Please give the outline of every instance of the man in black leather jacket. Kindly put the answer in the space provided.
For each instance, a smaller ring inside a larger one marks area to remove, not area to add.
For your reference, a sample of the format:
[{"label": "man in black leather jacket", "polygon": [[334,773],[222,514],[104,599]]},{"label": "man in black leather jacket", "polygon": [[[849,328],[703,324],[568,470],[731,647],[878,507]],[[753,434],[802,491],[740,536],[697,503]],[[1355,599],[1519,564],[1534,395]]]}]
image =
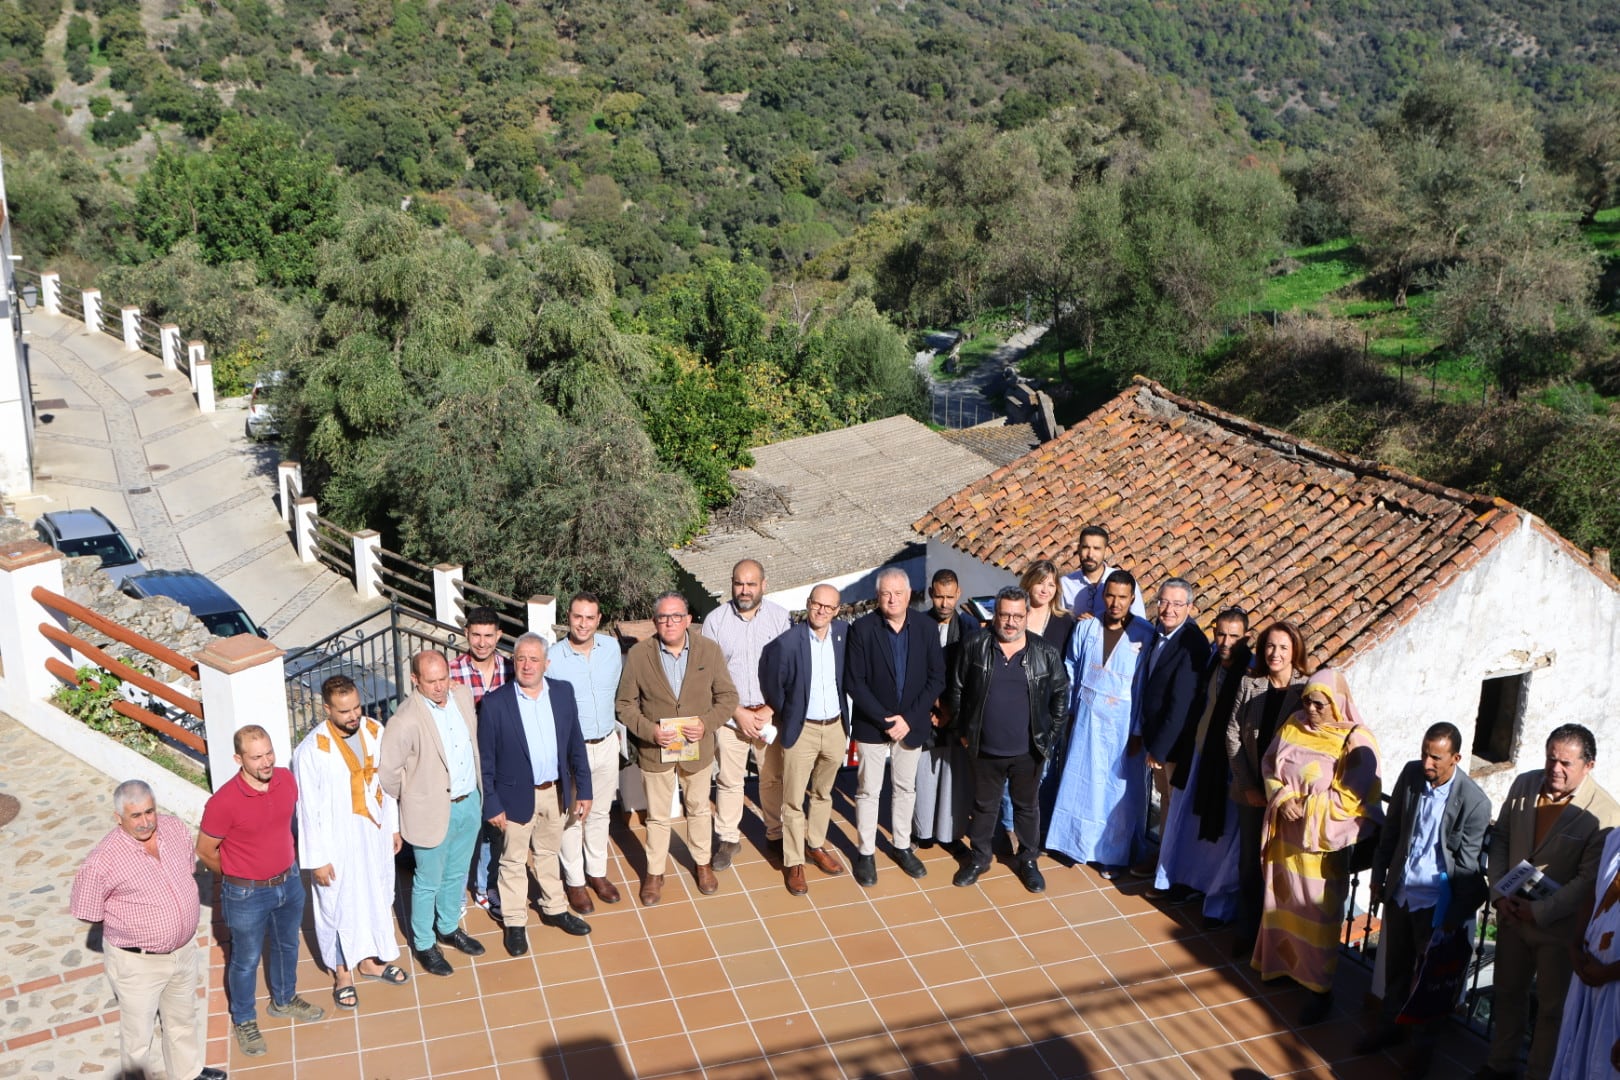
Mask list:
[{"label": "man in black leather jacket", "polygon": [[1046,884],[1036,865],[1040,840],[1038,789],[1042,763],[1058,743],[1068,714],[1069,681],[1061,654],[1038,636],[1024,633],[1029,599],[1021,588],[1007,586],[997,596],[990,631],[962,644],[950,672],[944,703],[952,722],[951,732],[966,747],[972,764],[975,803],[969,828],[972,850],[952,884],[972,886],[990,865],[992,841],[1004,785],[1010,790],[1019,845],[1015,860],[1018,878],[1030,892],[1042,892]]}]

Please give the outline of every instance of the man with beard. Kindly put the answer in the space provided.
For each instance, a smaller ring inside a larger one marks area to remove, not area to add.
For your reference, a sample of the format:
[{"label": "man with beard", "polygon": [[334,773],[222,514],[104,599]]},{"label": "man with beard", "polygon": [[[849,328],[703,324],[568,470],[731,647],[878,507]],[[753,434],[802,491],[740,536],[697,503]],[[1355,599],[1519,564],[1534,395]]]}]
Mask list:
[{"label": "man with beard", "polygon": [[[467,650],[450,661],[450,679],[469,690],[476,710],[485,695],[512,679],[512,662],[498,653],[501,632],[498,615],[492,608],[480,606],[467,610],[464,621]],[[496,884],[495,864],[499,858],[499,835],[493,829],[481,826],[469,875],[475,903],[498,917],[500,913]]]},{"label": "man with beard", "polygon": [[[1108,565],[1110,537],[1108,532],[1103,526],[1092,524],[1081,530],[1078,548],[1079,569],[1063,577],[1060,582],[1060,593],[1063,607],[1073,613],[1078,620],[1103,617],[1104,611],[1103,593],[1106,580],[1118,568]],[[1135,590],[1130,608],[1131,614],[1145,618],[1145,609],[1139,589]]]},{"label": "man with beard", "polygon": [[758,561],[744,558],[732,568],[732,599],[705,617],[700,634],[719,646],[740,701],[729,722],[716,733],[717,768],[714,822],[715,840],[711,864],[715,872],[727,870],[740,848],[744,787],[750,750],[754,751],[759,767],[759,798],[768,844],[773,850],[781,846],[781,790],[782,758],[780,746],[763,738],[775,715],[760,690],[760,659],[766,645],[788,629],[792,622],[786,610],[765,598],[765,573]]},{"label": "man with beard", "polygon": [[268,1051],[256,1018],[256,975],[268,936],[269,949],[264,961],[272,1000],[267,1010],[271,1016],[316,1022],[325,1012],[296,994],[296,970],[300,927],[306,896],[295,854],[292,824],[299,788],[291,771],[276,768],[271,737],[262,726],[249,724],[234,732],[233,745],[239,772],[219,788],[206,802],[195,849],[199,860],[221,879],[222,918],[230,933],[230,953],[224,978],[233,1033],[243,1054],[262,1056]]},{"label": "man with beard", "polygon": [[364,716],[359,692],[351,678],[337,674],[321,685],[326,721],[309,732],[292,755],[292,770],[299,784],[298,821],[301,864],[310,868],[314,889],[316,935],[323,959],[334,978],[334,1000],[341,1009],[357,1008],[356,974],[397,986],[408,981],[407,972],[392,962],[400,955],[392,919],[395,879],[394,856],[401,848],[396,801],[383,792],[378,775],[382,725]]},{"label": "man with beard", "polygon": [[974,803],[970,832],[972,851],[952,882],[959,887],[973,886],[992,862],[991,845],[1004,787],[1010,791],[1018,846],[1015,856],[1016,874],[1029,893],[1044,892],[1045,882],[1036,864],[1041,845],[1038,794],[1042,764],[1061,735],[1068,709],[1068,680],[1059,651],[1039,636],[1025,633],[1029,597],[1015,585],[999,591],[990,634],[982,634],[963,645],[953,666],[945,699],[952,721],[951,733],[967,751],[972,764]]},{"label": "man with beard", "polygon": [[1056,785],[1053,814],[1044,846],[1080,862],[1094,863],[1105,880],[1117,877],[1143,847],[1146,771],[1141,752],[1130,749],[1133,697],[1140,657],[1153,639],[1153,626],[1130,610],[1137,589],[1134,578],[1125,571],[1113,571],[1105,582],[1103,616],[1079,622],[1071,638],[1066,663],[1072,691],[1072,729],[1061,771],[1048,776]]},{"label": "man with beard", "polygon": [[[913,838],[918,846],[926,847],[936,842],[955,852],[959,847],[959,839],[966,831],[972,797],[969,759],[959,740],[946,731],[950,719],[941,701],[936,703],[929,716],[933,732],[918,764]],[[948,674],[963,644],[980,633],[979,623],[959,608],[961,590],[956,574],[947,568],[934,573],[929,588],[931,607],[928,612],[937,628]]]}]

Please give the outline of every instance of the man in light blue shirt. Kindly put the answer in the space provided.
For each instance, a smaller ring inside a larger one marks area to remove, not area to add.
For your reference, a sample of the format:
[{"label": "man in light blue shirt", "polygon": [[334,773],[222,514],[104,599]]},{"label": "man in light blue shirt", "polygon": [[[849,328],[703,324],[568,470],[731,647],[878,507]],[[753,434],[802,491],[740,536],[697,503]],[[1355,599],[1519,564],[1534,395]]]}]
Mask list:
[{"label": "man in light blue shirt", "polygon": [[593,795],[590,813],[584,820],[570,819],[561,840],[562,877],[569,906],[583,916],[595,911],[592,894],[606,904],[618,903],[622,894],[607,876],[610,814],[617,791],[624,739],[615,713],[615,698],[622,671],[622,654],[617,640],[597,631],[601,620],[600,600],[593,593],[581,592],[570,600],[567,611],[568,635],[548,649],[551,676],[572,686],[591,770]]}]

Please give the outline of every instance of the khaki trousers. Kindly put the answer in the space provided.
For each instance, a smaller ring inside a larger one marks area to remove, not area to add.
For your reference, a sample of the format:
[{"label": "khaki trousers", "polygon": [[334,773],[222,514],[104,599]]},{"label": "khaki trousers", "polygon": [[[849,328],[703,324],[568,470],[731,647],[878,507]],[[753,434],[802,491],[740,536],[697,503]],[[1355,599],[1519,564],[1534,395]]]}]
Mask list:
[{"label": "khaki trousers", "polygon": [[169,955],[148,955],[129,952],[108,944],[104,946],[104,966],[120,1011],[121,1074],[134,1077],[153,1075],[151,1048],[156,1024],[161,1017],[163,1066],[168,1077],[189,1079],[199,1075],[205,1064],[198,1021],[199,951],[193,939]]},{"label": "khaki trousers", "polygon": [[549,788],[535,791],[535,809],[533,817],[527,822],[518,822],[508,819],[503,831],[503,844],[499,866],[499,886],[504,926],[520,928],[526,926],[528,915],[528,877],[532,854],[532,869],[541,891],[541,911],[548,915],[559,915],[567,909],[559,868],[559,855],[566,816],[561,804],[561,785],[554,784]]},{"label": "khaki trousers", "polygon": [[[769,748],[766,758],[777,757],[782,779],[781,812],[784,866],[795,866],[804,864],[806,847],[819,848],[825,845],[831,816],[831,792],[846,755],[847,740],[840,721],[826,724],[805,723],[795,744],[785,749],[778,743]],[[809,797],[808,815],[804,807],[807,792]]]},{"label": "khaki trousers", "polygon": [[923,750],[891,741],[880,743],[859,742],[860,757],[856,801],[856,813],[860,855],[871,855],[875,852],[880,800],[886,766],[892,761],[891,827],[893,846],[898,850],[910,849],[916,794],[916,777]]},{"label": "khaki trousers", "polygon": [[717,840],[741,842],[740,825],[744,802],[744,788],[749,752],[753,750],[758,761],[761,812],[765,823],[767,840],[782,836],[782,775],[779,755],[773,765],[771,750],[777,749],[774,743],[769,749],[746,739],[731,726],[721,726],[716,735],[717,770],[714,829]]},{"label": "khaki trousers", "polygon": [[617,790],[620,766],[620,743],[618,733],[614,732],[598,743],[587,743],[586,748],[591,771],[593,796],[591,809],[584,820],[572,820],[565,827],[561,843],[562,878],[569,887],[584,887],[586,877],[605,877],[607,872],[608,842],[612,807]]},{"label": "khaki trousers", "polygon": [[687,833],[687,844],[696,865],[708,865],[711,852],[712,812],[708,792],[708,771],[689,776],[680,774],[678,767],[659,771],[642,770],[648,802],[647,874],[660,875],[665,873],[673,819],[669,816],[678,781],[681,788]]},{"label": "khaki trousers", "polygon": [[[1567,938],[1555,937],[1538,928],[1513,923],[1500,926],[1496,943],[1493,982],[1496,997],[1493,1009],[1494,1028],[1488,1065],[1500,1071],[1514,1073],[1528,1020],[1534,1021],[1525,1080],[1548,1080],[1555,1058],[1567,990],[1574,971]],[[1539,1009],[1535,1017],[1527,1018],[1532,975],[1538,988]]]}]

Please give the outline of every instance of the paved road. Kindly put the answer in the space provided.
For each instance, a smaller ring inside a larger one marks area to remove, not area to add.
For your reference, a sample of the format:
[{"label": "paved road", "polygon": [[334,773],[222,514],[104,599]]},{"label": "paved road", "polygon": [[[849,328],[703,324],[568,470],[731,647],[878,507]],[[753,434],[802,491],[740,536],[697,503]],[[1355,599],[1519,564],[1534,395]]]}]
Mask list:
[{"label": "paved road", "polygon": [[274,501],[277,448],[245,439],[242,408],[223,407],[214,414],[198,413],[185,376],[163,370],[160,361],[144,353],[126,351],[118,338],[87,332],[81,322],[36,311],[25,316],[36,410],[36,479],[34,492],[14,499],[18,515],[28,521],[52,509],[95,506],[112,518],[146,553],[148,567],[198,570],[220,583],[283,648],[307,644],[380,607],[358,601],[350,582],[323,568],[299,563]]},{"label": "paved road", "polygon": [[936,379],[932,374],[932,362],[937,352],[949,350],[949,339],[943,334],[928,342],[930,348],[916,354],[915,364],[928,383],[932,404],[932,420],[950,428],[967,427],[1001,418],[1005,412],[990,399],[1000,396],[1007,374],[1016,374],[1017,364],[1046,331],[1046,325],[1029,325],[1011,336],[972,371],[956,378]]}]

